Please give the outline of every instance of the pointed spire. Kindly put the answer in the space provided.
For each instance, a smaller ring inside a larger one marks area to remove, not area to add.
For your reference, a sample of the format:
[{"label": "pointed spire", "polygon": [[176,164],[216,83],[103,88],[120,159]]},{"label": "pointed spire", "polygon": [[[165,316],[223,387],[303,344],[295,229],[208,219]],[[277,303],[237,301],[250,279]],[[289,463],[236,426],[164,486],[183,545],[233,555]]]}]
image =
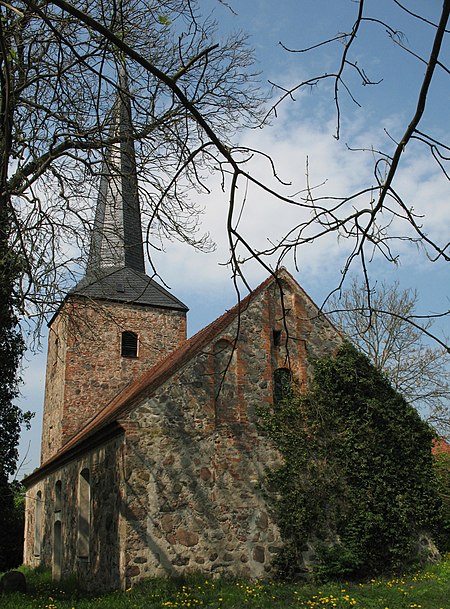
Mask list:
[{"label": "pointed spire", "polygon": [[86,274],[92,275],[114,267],[125,267],[145,273],[144,257],[136,164],[133,136],[130,96],[125,68],[121,67],[119,71],[119,86],[116,100],[112,112],[111,136],[121,139],[116,143],[110,144],[106,151],[103,167]]},{"label": "pointed spire", "polygon": [[119,302],[130,302],[164,309],[186,311],[187,307],[171,293],[145,274],[144,257],[136,164],[131,115],[131,106],[125,67],[119,70],[118,94],[112,112],[111,136],[119,141],[108,146],[105,154],[86,274],[68,294],[90,298]]}]

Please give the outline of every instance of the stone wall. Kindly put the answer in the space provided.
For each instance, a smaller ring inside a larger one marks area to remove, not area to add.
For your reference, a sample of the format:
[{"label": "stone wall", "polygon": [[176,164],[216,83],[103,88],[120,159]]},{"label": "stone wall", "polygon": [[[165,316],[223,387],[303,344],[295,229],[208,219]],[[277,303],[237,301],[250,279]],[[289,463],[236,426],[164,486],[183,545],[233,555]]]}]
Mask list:
[{"label": "stone wall", "polygon": [[[125,562],[127,587],[143,577],[201,571],[211,574],[229,574],[258,578],[271,574],[273,559],[281,546],[279,532],[266,503],[264,483],[266,468],[278,464],[279,456],[258,429],[258,406],[272,404],[274,368],[290,365],[294,378],[302,388],[309,373],[307,354],[315,356],[336,348],[341,339],[331,325],[324,321],[315,308],[302,294],[290,292],[286,283],[282,304],[277,285],[261,294],[246,311],[166,383],[134,409],[121,423],[126,428],[125,487],[127,543]],[[217,395],[217,373],[222,373],[221,395]],[[223,374],[224,361],[228,357],[229,366]],[[275,341],[274,329],[280,332]],[[227,344],[232,346],[231,356]]]},{"label": "stone wall", "polygon": [[[123,529],[121,517],[123,489],[121,474],[123,470],[123,434],[94,450],[87,452],[82,459],[75,460],[48,475],[45,479],[27,489],[26,500],[26,509],[24,563],[32,567],[40,567],[51,568],[56,579],[76,576],[81,587],[93,590],[106,590],[120,587],[122,581],[124,540],[121,536]],[[88,541],[88,556],[80,557],[78,537],[79,533],[80,499],[79,494],[80,472],[89,471],[90,485],[90,519]],[[42,498],[42,510],[40,531],[36,531],[36,500],[39,490]],[[35,555],[35,535],[41,536],[40,553]],[[60,483],[61,493],[58,501],[56,483]],[[61,538],[59,542],[56,537],[58,525],[61,532]],[[58,544],[61,550],[60,559],[56,557]]]},{"label": "stone wall", "polygon": [[[149,368],[182,343],[186,338],[186,316],[184,312],[167,310],[124,303],[102,302],[94,303],[86,299],[72,299],[65,303],[50,329],[41,456],[42,464],[53,456],[70,437],[101,408],[107,404],[127,383]],[[134,332],[139,336],[139,350],[137,358],[121,357],[121,333],[126,330]]]}]

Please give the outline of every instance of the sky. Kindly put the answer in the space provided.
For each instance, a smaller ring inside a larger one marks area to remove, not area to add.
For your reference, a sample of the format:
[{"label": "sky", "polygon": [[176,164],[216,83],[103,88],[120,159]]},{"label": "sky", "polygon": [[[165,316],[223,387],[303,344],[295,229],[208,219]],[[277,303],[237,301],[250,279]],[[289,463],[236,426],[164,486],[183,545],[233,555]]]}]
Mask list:
[{"label": "sky", "polygon": [[[267,128],[239,133],[239,144],[263,150],[272,156],[281,180],[291,183],[284,192],[292,195],[305,189],[307,166],[310,184],[317,187],[316,194],[334,196],[351,193],[374,182],[372,149],[386,148],[400,138],[413,115],[425,65],[393,43],[386,33],[386,27],[373,20],[382,20],[404,35],[402,39],[413,52],[429,56],[433,27],[402,12],[393,0],[366,0],[366,15],[372,19],[363,25],[351,58],[377,85],[360,86],[361,79],[350,73],[346,81],[359,105],[355,104],[342,88],[341,138],[336,141],[336,116],[332,89],[326,85],[295,93],[295,100],[285,100]],[[312,76],[335,71],[342,45],[337,43],[320,47],[309,53],[287,53],[278,42],[295,49],[308,47],[351,29],[358,5],[350,0],[226,0],[201,0],[202,9],[218,21],[220,36],[235,30],[246,31],[254,49],[263,87],[269,81],[283,87],[290,87]],[[216,244],[215,252],[202,254],[178,243],[167,243],[164,251],[154,256],[158,271],[175,295],[189,306],[188,333],[193,334],[235,304],[237,297],[226,262],[229,258],[225,228],[227,201],[217,176],[211,176],[208,182],[211,194],[195,195],[204,209],[201,228],[209,233]],[[450,235],[449,184],[423,145],[413,143],[407,147],[395,184],[396,189],[422,219],[427,235],[446,244]],[[399,283],[403,289],[415,289],[419,294],[419,313],[435,313],[450,309],[450,271],[444,262],[431,263],[424,251],[402,239],[391,244],[399,262],[393,266],[376,254],[368,265],[373,286],[382,281]],[[296,262],[288,255],[283,262],[318,306],[339,283],[349,244],[333,236],[316,239],[299,251]],[[263,192],[240,185],[246,201],[239,228],[251,244],[262,247],[281,238],[285,231],[303,219],[302,212],[294,206],[280,203]],[[46,348],[39,353],[27,352],[19,405],[36,413],[31,430],[22,433],[20,478],[38,466],[45,374]],[[422,125],[435,139],[449,141],[450,76],[439,69],[433,82]],[[410,12],[420,13],[431,20],[437,20],[442,1],[403,0]],[[245,264],[246,278],[254,288],[268,274],[258,263]],[[261,156],[251,162],[252,173],[271,184],[270,168]],[[436,323],[436,332],[449,335],[448,318]],[[450,66],[450,45],[448,41],[443,50],[444,62]],[[394,223],[390,230],[401,235],[403,227]],[[273,103],[278,99],[280,89],[271,91]],[[367,152],[355,152],[348,148],[364,148]],[[356,265],[352,272],[357,275],[360,269]]]}]

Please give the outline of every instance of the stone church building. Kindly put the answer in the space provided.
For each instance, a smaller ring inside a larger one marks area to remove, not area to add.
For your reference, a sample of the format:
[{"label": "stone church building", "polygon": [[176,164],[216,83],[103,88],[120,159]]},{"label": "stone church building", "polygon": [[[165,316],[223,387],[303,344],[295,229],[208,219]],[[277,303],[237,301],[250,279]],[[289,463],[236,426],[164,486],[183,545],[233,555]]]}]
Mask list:
[{"label": "stone church building", "polygon": [[130,586],[145,577],[187,573],[197,571],[262,578],[271,571],[271,562],[281,545],[280,534],[266,504],[264,492],[265,468],[277,463],[278,455],[259,429],[257,409],[262,405],[272,407],[286,380],[304,388],[310,372],[308,359],[336,349],[342,339],[290,274],[285,269],[268,278],[245,299],[188,340],[186,336],[187,306],[145,274],[137,178],[128,101],[117,99],[113,122],[121,141],[106,152],[86,275],[68,294],[50,323],[42,444],[41,466],[24,480],[27,490],[25,548],[26,565],[51,567],[55,580],[76,573],[86,587],[97,590]]}]

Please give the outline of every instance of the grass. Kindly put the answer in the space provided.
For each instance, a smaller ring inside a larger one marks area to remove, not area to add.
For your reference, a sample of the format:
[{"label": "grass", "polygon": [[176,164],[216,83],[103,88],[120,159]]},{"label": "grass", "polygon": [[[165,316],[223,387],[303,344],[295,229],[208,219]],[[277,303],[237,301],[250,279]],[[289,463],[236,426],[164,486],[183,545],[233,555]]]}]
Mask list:
[{"label": "grass", "polygon": [[414,609],[450,609],[450,559],[413,574],[393,579],[375,579],[363,584],[347,583],[331,583],[318,586],[275,582],[262,582],[214,580],[196,576],[184,580],[164,579],[153,579],[124,592],[116,592],[97,597],[90,597],[78,594],[74,583],[54,584],[48,572],[28,571],[23,569],[27,577],[29,591],[26,595],[18,593],[2,596],[0,604],[2,609],[207,609]]}]

